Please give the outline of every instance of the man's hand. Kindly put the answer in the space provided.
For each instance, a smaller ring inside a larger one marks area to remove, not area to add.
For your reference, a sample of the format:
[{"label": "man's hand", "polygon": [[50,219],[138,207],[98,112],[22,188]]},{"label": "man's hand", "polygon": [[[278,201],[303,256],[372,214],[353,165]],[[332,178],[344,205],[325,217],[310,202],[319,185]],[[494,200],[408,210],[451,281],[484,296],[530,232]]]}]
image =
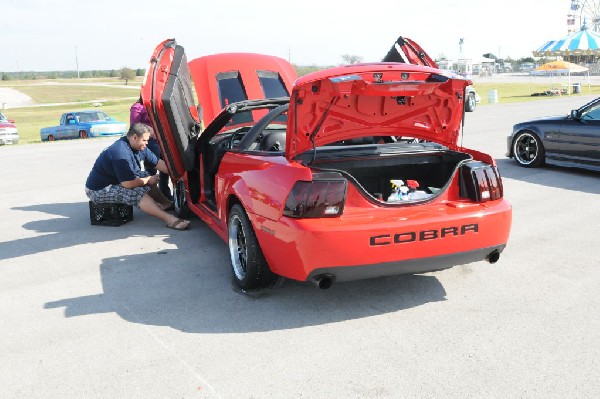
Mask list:
[{"label": "man's hand", "polygon": [[149,176],[148,180],[146,184],[146,185],[155,186],[158,184],[159,180],[159,175],[157,174],[155,175]]},{"label": "man's hand", "polygon": [[159,175],[157,174],[155,175],[149,176],[141,178],[139,177],[133,180],[128,181],[124,181],[120,183],[122,187],[128,188],[132,188],[144,186],[148,185],[149,186],[156,186],[158,183],[159,179]]}]

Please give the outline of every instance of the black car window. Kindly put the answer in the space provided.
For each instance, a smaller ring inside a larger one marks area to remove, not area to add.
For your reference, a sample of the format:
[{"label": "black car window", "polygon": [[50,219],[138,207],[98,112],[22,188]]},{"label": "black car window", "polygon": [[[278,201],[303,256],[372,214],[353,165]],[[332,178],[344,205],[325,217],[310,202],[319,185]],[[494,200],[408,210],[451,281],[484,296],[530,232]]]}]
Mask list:
[{"label": "black car window", "polygon": [[582,119],[599,120],[600,120],[600,103],[598,103],[593,106],[587,110],[586,110],[582,116]]},{"label": "black car window", "polygon": [[265,98],[289,97],[289,94],[281,77],[278,72],[269,71],[265,71],[259,70],[257,72],[258,76]]},{"label": "black car window", "polygon": [[[230,72],[218,73],[216,77],[221,106],[223,108],[230,104],[235,102],[247,100],[247,94],[242,80],[239,71],[232,71]],[[237,114],[229,121],[228,125],[249,122],[253,122],[252,114],[248,112],[249,113],[241,113]]]},{"label": "black car window", "polygon": [[[265,98],[270,98],[289,97],[289,93],[279,73],[273,71],[259,70],[258,69],[257,73]],[[275,121],[282,122],[287,122],[287,114],[281,115],[275,119]]]}]

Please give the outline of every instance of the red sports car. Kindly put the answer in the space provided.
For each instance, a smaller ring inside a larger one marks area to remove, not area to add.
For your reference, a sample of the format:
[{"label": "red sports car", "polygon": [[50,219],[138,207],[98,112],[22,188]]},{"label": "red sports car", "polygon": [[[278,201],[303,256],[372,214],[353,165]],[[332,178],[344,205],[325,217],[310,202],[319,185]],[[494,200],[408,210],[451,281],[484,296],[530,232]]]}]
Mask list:
[{"label": "red sports car", "polygon": [[[233,274],[240,287],[245,290],[276,286],[284,278],[312,282],[323,289],[335,282],[398,274],[429,272],[480,260],[497,261],[508,240],[511,224],[511,206],[503,197],[502,180],[492,156],[458,146],[466,88],[471,82],[426,65],[429,58],[413,41],[405,42],[410,53],[404,63],[390,62],[343,66],[316,72],[297,79],[293,69],[284,59],[256,54],[225,54],[202,57],[188,63],[183,48],[170,39],[155,48],[141,94],[151,117],[175,185],[176,209],[181,216],[193,211],[229,244]],[[400,137],[416,137],[420,142],[407,142]]]}]

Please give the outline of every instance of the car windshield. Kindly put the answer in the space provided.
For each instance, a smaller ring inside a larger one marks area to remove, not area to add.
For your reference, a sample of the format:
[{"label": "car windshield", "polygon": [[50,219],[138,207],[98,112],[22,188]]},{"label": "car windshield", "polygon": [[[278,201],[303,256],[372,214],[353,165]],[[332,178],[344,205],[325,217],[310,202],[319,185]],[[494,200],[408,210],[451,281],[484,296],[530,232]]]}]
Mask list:
[{"label": "car windshield", "polygon": [[585,111],[582,116],[582,119],[595,120],[600,120],[600,102],[598,102],[591,107],[586,110]]},{"label": "car windshield", "polygon": [[0,121],[5,122],[7,122],[8,121],[6,117],[1,113],[0,114]]},{"label": "car windshield", "polygon": [[95,112],[77,113],[76,115],[80,123],[81,122],[87,122],[104,121],[108,120],[109,117],[103,112],[99,111]]}]

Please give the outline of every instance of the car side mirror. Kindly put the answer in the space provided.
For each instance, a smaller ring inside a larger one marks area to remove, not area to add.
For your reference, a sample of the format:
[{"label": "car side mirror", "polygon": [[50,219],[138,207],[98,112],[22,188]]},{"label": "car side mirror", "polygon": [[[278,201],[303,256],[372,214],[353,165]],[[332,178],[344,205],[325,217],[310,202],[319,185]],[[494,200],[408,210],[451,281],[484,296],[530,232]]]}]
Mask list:
[{"label": "car side mirror", "polygon": [[572,110],[571,112],[571,116],[574,120],[575,119],[579,120],[581,117],[581,116],[578,110]]},{"label": "car side mirror", "polygon": [[14,125],[15,121],[14,119],[8,119],[9,124],[10,123],[13,123]]}]

